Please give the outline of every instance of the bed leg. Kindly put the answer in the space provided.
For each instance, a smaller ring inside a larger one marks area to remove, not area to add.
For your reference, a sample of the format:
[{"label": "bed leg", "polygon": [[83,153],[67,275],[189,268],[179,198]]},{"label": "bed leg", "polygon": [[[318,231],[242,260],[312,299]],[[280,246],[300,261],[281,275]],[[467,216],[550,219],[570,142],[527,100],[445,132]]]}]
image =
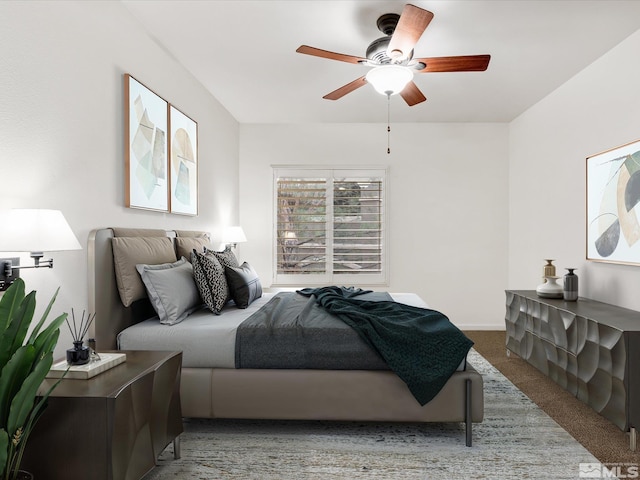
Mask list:
[{"label": "bed leg", "polygon": [[174,459],[176,460],[181,458],[181,449],[180,436],[177,436],[173,441]]},{"label": "bed leg", "polygon": [[472,383],[471,379],[465,379],[465,413],[466,435],[466,446],[471,448],[472,444]]}]

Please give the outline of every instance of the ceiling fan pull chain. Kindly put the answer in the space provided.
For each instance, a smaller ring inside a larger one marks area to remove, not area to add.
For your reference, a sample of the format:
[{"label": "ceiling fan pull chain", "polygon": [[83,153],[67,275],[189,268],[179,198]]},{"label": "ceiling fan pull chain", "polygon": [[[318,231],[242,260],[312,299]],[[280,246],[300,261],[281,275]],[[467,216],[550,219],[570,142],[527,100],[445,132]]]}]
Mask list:
[{"label": "ceiling fan pull chain", "polygon": [[387,121],[387,154],[390,154],[390,133],[391,129],[390,128],[390,96],[391,96],[388,92],[387,97],[388,102]]}]

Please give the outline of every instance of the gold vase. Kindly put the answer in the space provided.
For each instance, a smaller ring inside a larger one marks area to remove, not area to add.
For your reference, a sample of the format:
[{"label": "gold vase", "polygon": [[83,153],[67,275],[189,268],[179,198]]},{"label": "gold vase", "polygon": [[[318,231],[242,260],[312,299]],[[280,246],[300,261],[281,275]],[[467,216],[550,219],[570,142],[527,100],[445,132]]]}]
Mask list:
[{"label": "gold vase", "polygon": [[556,267],[551,263],[555,260],[551,259],[546,259],[544,260],[548,263],[543,267],[543,278],[550,277],[555,277],[556,275]]}]

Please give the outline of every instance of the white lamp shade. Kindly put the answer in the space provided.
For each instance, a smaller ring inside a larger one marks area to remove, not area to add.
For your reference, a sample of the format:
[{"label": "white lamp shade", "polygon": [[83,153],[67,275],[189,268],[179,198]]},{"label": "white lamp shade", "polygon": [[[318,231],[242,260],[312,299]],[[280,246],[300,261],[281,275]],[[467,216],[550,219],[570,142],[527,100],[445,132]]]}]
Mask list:
[{"label": "white lamp shade", "polygon": [[2,229],[0,233],[0,251],[15,252],[34,252],[76,250],[83,249],[60,210],[36,209],[13,209],[2,217]]},{"label": "white lamp shade", "polygon": [[225,229],[223,235],[222,242],[226,244],[234,244],[248,241],[242,227],[238,226],[230,226]]},{"label": "white lamp shade", "polygon": [[394,95],[400,93],[413,78],[413,73],[409,68],[398,65],[383,65],[374,68],[369,71],[366,76],[367,82],[371,84],[375,90],[384,95]]}]

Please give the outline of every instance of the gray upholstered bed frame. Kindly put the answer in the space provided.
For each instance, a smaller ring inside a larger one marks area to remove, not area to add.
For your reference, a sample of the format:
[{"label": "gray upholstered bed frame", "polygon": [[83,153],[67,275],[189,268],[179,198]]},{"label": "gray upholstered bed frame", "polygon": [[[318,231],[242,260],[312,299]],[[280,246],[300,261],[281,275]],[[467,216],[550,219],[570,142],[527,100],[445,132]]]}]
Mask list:
[{"label": "gray upholstered bed frame", "polygon": [[[183,417],[258,419],[414,422],[464,422],[466,426],[466,446],[472,446],[472,422],[482,422],[484,412],[482,376],[467,362],[466,370],[455,372],[437,396],[424,406],[420,406],[403,382],[391,371],[309,370],[270,370],[203,368],[182,368],[181,399]],[[114,235],[112,228],[91,231],[88,242],[89,270],[89,311],[96,313],[95,336],[98,351],[116,348],[116,335],[134,322],[132,311],[121,303],[115,279],[111,240]],[[167,230],[167,236],[175,238],[175,232]],[[144,230],[138,230],[137,234],[144,237]]]}]

